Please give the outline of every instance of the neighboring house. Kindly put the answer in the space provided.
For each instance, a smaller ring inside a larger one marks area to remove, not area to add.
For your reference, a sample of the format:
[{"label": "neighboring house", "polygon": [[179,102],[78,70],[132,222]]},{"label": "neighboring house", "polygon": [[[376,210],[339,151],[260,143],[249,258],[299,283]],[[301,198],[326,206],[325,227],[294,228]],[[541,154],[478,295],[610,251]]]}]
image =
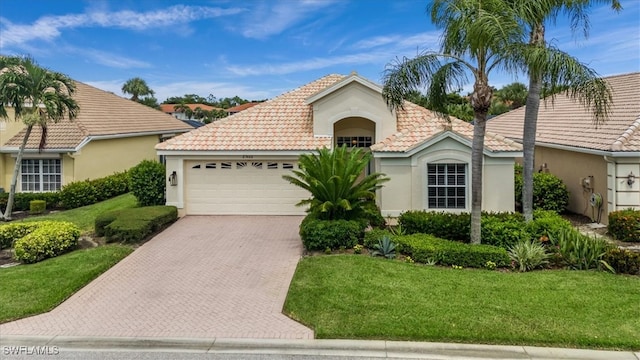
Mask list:
[{"label": "neighboring house", "polygon": [[193,128],[197,128],[201,127],[205,125],[203,122],[195,120],[182,120],[184,123],[192,127]]},{"label": "neighboring house", "polygon": [[[98,89],[76,81],[77,89],[73,96],[80,108],[76,119],[72,121],[66,120],[48,126],[46,147],[40,153],[38,149],[41,133],[40,127],[35,125],[29,138],[22,162],[17,187],[18,192],[54,191],[71,182],[102,177],[128,169],[144,159],[158,159],[154,146],[167,138],[194,129],[181,121],[149,107]],[[24,123],[14,120],[13,108],[8,108],[9,119],[0,122],[0,187],[8,191],[10,185],[17,153],[25,134]]]},{"label": "neighboring house", "polygon": [[235,114],[239,112],[250,108],[259,104],[261,103],[259,102],[251,102],[239,105],[226,109],[228,116]]},{"label": "neighboring house", "polygon": [[[195,118],[195,114],[193,114],[189,117],[185,114],[184,110],[180,109],[181,104],[161,104],[160,107],[161,111],[183,121],[187,120],[202,121]],[[203,104],[184,104],[193,112],[198,108],[205,111],[225,111],[224,109],[215,107],[209,105]],[[178,109],[175,108],[178,107]]]},{"label": "neighboring house", "polygon": [[[384,216],[397,216],[408,209],[425,209],[449,211],[471,211],[471,173],[470,164],[473,127],[464,121],[452,119],[450,124],[430,111],[406,101],[403,111],[391,112],[382,97],[380,86],[355,74],[348,76],[330,75],[236,114],[169,140],[156,146],[159,154],[166,157],[168,179],[166,204],[175,205],[185,214],[249,214],[300,215],[305,213],[304,208],[294,206],[301,200],[310,196],[306,191],[288,183],[281,176],[298,168],[298,155],[314,152],[319,148],[345,145],[370,149],[374,158],[367,171],[385,173],[391,178],[378,193],[377,201]],[[484,209],[490,211],[514,211],[513,176],[515,158],[522,156],[520,145],[502,137],[487,133],[485,150],[484,195]]]},{"label": "neighboring house", "polygon": [[[612,211],[628,208],[640,208],[640,73],[605,77],[613,92],[613,101],[609,121],[596,127],[593,123],[593,116],[584,106],[564,95],[557,96],[553,102],[549,101],[541,103],[538,118],[536,141],[535,168],[539,171],[547,171],[561,178],[570,191],[569,211],[586,215],[597,221],[598,211],[596,197],[602,196],[602,208],[601,223],[608,223],[607,214]],[[525,108],[523,107],[494,118],[486,124],[488,130],[521,142],[522,137]]]}]

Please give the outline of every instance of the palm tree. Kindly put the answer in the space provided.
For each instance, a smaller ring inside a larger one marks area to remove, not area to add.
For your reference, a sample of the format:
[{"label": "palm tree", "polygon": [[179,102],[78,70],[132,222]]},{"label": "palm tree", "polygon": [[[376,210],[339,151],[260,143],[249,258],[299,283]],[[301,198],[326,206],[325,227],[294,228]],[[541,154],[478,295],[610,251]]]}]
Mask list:
[{"label": "palm tree", "polygon": [[343,219],[348,220],[361,218],[368,203],[375,199],[375,191],[382,187],[382,183],[389,180],[380,173],[375,173],[362,177],[363,172],[372,157],[371,152],[365,152],[361,149],[349,149],[344,146],[332,150],[325,148],[318,150],[318,154],[304,154],[299,157],[300,170],[294,170],[293,175],[284,175],[283,178],[292,184],[307,190],[313,197],[299,201],[298,206],[309,205],[309,213],[313,214],[324,220],[332,220]]},{"label": "palm tree", "polygon": [[75,83],[68,76],[42,68],[32,59],[28,57],[0,57],[0,117],[7,119],[8,115],[5,106],[13,107],[16,120],[21,120],[26,126],[26,132],[16,158],[6,210],[2,216],[4,220],[11,220],[12,210],[18,176],[25,148],[33,127],[37,125],[43,129],[40,144],[40,151],[45,146],[47,124],[51,122],[55,123],[66,118],[73,120],[77,115],[79,108],[72,96],[75,90]]},{"label": "palm tree", "polygon": [[383,95],[391,109],[401,108],[405,95],[411,91],[426,85],[426,94],[431,108],[440,112],[446,111],[447,99],[446,93],[461,89],[467,81],[467,73],[473,74],[474,80],[473,91],[469,97],[474,116],[474,132],[472,144],[471,169],[472,174],[471,195],[472,199],[471,220],[471,243],[481,243],[481,226],[483,157],[485,131],[488,111],[492,102],[492,89],[489,85],[488,78],[490,72],[496,68],[509,66],[508,58],[503,55],[505,49],[511,44],[522,40],[523,32],[512,12],[502,0],[435,0],[431,5],[431,20],[437,27],[443,29],[440,52],[425,52],[412,59],[404,59],[387,66],[384,76]]},{"label": "palm tree", "polygon": [[123,93],[132,95],[131,100],[138,102],[141,96],[153,95],[156,93],[151,89],[150,89],[145,81],[138,77],[128,79],[122,87]]},{"label": "palm tree", "polygon": [[506,105],[510,109],[515,109],[520,107],[524,105],[526,101],[528,95],[528,91],[526,85],[519,82],[515,82],[510,84],[509,84],[496,91],[495,95],[496,99]]},{"label": "palm tree", "polygon": [[571,19],[571,27],[574,32],[580,25],[587,37],[589,24],[587,10],[593,2],[610,3],[613,10],[620,10],[621,6],[618,0],[509,0],[530,35],[528,45],[532,51],[528,52],[531,56],[526,57],[523,64],[528,68],[529,78],[529,90],[526,102],[523,136],[523,187],[522,202],[525,219],[530,222],[533,218],[533,184],[535,145],[538,112],[542,87],[568,89],[567,94],[571,97],[578,100],[593,112],[595,126],[606,120],[612,99],[610,90],[605,81],[598,77],[596,72],[569,55],[548,45],[545,40],[545,23],[549,20],[554,21],[560,12],[568,14]]}]

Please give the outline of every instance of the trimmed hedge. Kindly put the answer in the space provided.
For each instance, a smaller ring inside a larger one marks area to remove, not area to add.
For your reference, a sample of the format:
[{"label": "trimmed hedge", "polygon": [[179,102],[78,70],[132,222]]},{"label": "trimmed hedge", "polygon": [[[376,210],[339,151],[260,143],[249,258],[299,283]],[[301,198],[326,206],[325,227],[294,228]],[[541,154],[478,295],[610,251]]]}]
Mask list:
[{"label": "trimmed hedge", "polygon": [[40,226],[40,222],[16,222],[14,223],[0,225],[0,249],[10,248],[13,246],[14,242],[30,233]]},{"label": "trimmed hedge", "polygon": [[358,244],[359,240],[363,238],[366,225],[363,222],[354,220],[321,220],[311,216],[307,216],[302,222],[300,226],[300,235],[304,245],[307,250],[325,250],[326,248],[337,249],[341,247],[350,248]]},{"label": "trimmed hedge", "polygon": [[42,200],[32,200],[30,203],[30,209],[29,211],[31,215],[43,214],[46,209],[46,201]]},{"label": "trimmed hedge", "polygon": [[[554,211],[558,213],[565,211],[569,201],[569,192],[566,186],[560,178],[550,173],[539,173],[537,172],[533,174],[533,209],[548,210]],[[516,165],[514,170],[514,194],[516,203],[521,205],[523,186],[523,167],[520,165]]]},{"label": "trimmed hedge", "polygon": [[97,217],[95,221],[95,231],[98,236],[105,236],[107,242],[128,242],[133,243],[142,241],[149,235],[159,230],[165,226],[177,220],[178,215],[177,208],[173,206],[152,206],[148,207],[143,207],[117,210],[104,213]]},{"label": "trimmed hedge", "polygon": [[42,221],[37,223],[38,227],[23,237],[15,241],[14,246],[14,257],[18,260],[27,263],[32,263],[60,255],[73,249],[77,246],[78,239],[81,233],[79,228],[71,222]]},{"label": "trimmed hedge", "polygon": [[60,192],[60,200],[62,208],[67,209],[71,209],[89,205],[109,199],[129,192],[129,177],[128,172],[120,172],[106,177],[90,180],[78,181],[70,183],[64,186]]},{"label": "trimmed hedge", "polygon": [[640,242],[640,210],[626,209],[609,213],[608,220],[608,231],[615,239],[626,242]]},{"label": "trimmed hedge", "polygon": [[510,259],[505,249],[489,245],[472,245],[438,238],[434,236],[425,234],[412,234],[414,235],[393,236],[393,240],[396,245],[396,250],[411,257],[414,261],[424,263],[434,261],[438,264],[445,265],[453,265],[467,267],[481,268],[485,267],[488,261],[495,263],[497,267],[505,267],[510,265]]},{"label": "trimmed hedge", "polygon": [[[61,207],[60,202],[60,192],[49,192],[33,193],[26,192],[22,193],[15,193],[13,211],[30,211],[30,202],[34,200],[44,200],[46,203],[46,209],[57,209]],[[9,193],[5,192],[0,194],[0,207],[4,213],[5,208],[6,209]]]},{"label": "trimmed hedge", "polygon": [[615,249],[611,249],[603,256],[603,260],[607,262],[617,273],[626,274],[636,275],[640,275],[640,253],[633,252],[629,250],[624,250],[616,248]]},{"label": "trimmed hedge", "polygon": [[398,221],[407,234],[421,233],[425,234],[429,234],[440,238],[465,242],[470,242],[470,224],[471,218],[469,213],[452,213],[418,210],[407,211],[401,214]]}]

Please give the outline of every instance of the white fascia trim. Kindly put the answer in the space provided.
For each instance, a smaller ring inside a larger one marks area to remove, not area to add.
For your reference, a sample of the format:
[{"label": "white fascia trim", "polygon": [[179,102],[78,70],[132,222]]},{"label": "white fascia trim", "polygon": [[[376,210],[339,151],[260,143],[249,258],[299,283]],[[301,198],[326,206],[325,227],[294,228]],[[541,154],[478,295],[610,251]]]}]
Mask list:
[{"label": "white fascia trim", "polygon": [[255,156],[298,156],[304,154],[317,153],[317,150],[269,150],[267,151],[263,150],[257,151],[247,150],[237,151],[239,150],[231,151],[208,151],[204,150],[200,151],[178,150],[156,150],[158,155],[167,156],[181,156],[185,157],[192,156],[244,156],[248,155]]},{"label": "white fascia trim", "polygon": [[640,157],[640,152],[634,151],[627,152],[615,151],[609,151],[593,149],[583,148],[565,145],[549,143],[540,142],[536,142],[536,146],[539,146],[551,148],[588,154],[601,156],[620,157]]},{"label": "white fascia trim", "polygon": [[[72,148],[70,149],[44,149],[43,151],[39,151],[36,149],[25,149],[24,154],[59,154],[72,152],[76,150]],[[0,149],[0,153],[10,153],[14,157],[16,157],[19,150],[19,148],[13,147],[4,147]]]},{"label": "white fascia trim", "polygon": [[141,136],[158,135],[163,135],[170,134],[174,135],[178,133],[184,133],[190,131],[189,129],[173,129],[175,130],[151,131],[132,133],[118,134],[102,135],[93,135],[85,137],[81,143],[76,147],[76,151],[81,149],[84,146],[91,141],[96,140],[102,140],[115,139],[137,137]]},{"label": "white fascia trim", "polygon": [[353,82],[356,82],[378,93],[382,94],[382,87],[368,80],[363,78],[357,74],[352,74],[346,78],[323,90],[308,98],[305,102],[306,105],[310,105],[320,99],[344,87]]}]

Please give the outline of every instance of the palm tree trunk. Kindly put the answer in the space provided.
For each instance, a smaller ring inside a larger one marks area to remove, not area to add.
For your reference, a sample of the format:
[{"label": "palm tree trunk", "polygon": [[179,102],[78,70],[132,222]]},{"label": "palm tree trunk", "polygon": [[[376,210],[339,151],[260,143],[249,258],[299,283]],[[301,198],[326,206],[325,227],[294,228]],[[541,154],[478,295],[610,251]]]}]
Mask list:
[{"label": "palm tree trunk", "polygon": [[27,125],[26,132],[23,141],[20,147],[17,155],[13,173],[7,205],[3,218],[6,221],[11,221],[12,211],[15,196],[17,180],[19,172],[21,167],[21,163],[26,145],[33,127],[33,125]]},{"label": "palm tree trunk", "polygon": [[[523,189],[522,198],[523,212],[526,222],[533,221],[533,179],[535,156],[535,146],[537,123],[540,100],[540,95],[542,84],[542,79],[539,71],[533,70],[529,70],[529,87],[526,102],[525,114],[523,132]],[[544,46],[544,27],[542,23],[538,23],[533,28],[530,40],[530,45],[535,46]]]},{"label": "palm tree trunk", "polygon": [[472,144],[472,149],[471,170],[472,176],[471,193],[472,197],[471,216],[471,226],[470,241],[474,244],[481,244],[481,221],[483,186],[483,154],[487,112],[475,111],[474,120],[474,132]]}]

